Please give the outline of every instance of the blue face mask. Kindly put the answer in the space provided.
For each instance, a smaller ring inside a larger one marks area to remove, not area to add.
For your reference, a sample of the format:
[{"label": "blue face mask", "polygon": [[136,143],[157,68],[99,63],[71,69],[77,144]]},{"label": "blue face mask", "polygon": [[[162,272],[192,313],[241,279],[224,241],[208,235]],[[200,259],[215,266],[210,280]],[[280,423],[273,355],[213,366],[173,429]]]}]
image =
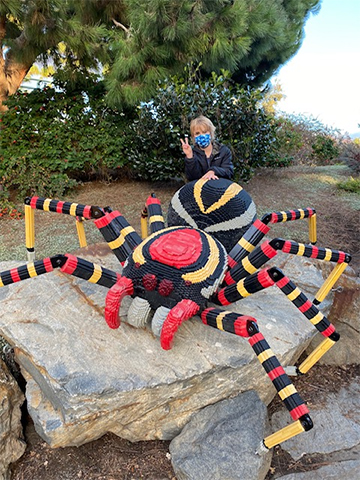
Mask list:
[{"label": "blue face mask", "polygon": [[209,146],[211,142],[211,136],[208,132],[207,134],[202,134],[195,137],[195,141],[201,148],[205,148]]}]

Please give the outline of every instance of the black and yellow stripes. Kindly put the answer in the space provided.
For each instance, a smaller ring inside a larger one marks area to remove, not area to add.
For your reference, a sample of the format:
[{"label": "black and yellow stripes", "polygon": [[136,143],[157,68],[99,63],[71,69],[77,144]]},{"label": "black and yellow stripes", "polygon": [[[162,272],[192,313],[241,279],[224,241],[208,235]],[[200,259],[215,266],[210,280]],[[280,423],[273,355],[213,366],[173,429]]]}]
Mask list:
[{"label": "black and yellow stripes", "polygon": [[33,196],[35,197],[27,197],[25,200],[25,204],[30,206],[33,209],[37,209],[45,211],[52,212],[85,218],[87,219],[96,218],[102,214],[101,210],[99,207],[68,202],[52,199]]},{"label": "black and yellow stripes", "polygon": [[150,232],[153,233],[160,230],[164,229],[165,227],[164,219],[162,214],[161,203],[159,199],[152,193],[148,198],[146,202],[146,206],[148,214],[148,221],[150,228]]},{"label": "black and yellow stripes", "polygon": [[88,261],[70,254],[65,255],[66,260],[64,264],[61,268],[62,272],[81,278],[90,282],[91,283],[98,284],[108,288],[110,288],[115,285],[120,276],[119,274],[101,266]]},{"label": "black and yellow stripes", "polygon": [[271,215],[270,223],[278,223],[303,219],[311,217],[316,214],[315,209],[311,208],[306,208],[304,209],[294,209],[286,211],[274,212],[266,215]]},{"label": "black and yellow stripes", "polygon": [[276,283],[276,284],[287,297],[298,309],[317,329],[323,336],[328,337],[334,334],[335,328],[328,320],[306,296],[301,291],[289,278],[282,274],[282,273],[279,269],[273,268],[272,271],[276,271],[283,275]]},{"label": "black and yellow stripes", "polygon": [[49,256],[47,258],[26,264],[6,271],[0,272],[0,287],[8,285],[41,275],[52,271],[54,267]]},{"label": "black and yellow stripes", "polygon": [[242,238],[238,242],[232,249],[229,253],[229,266],[233,267],[237,264],[244,258],[248,256],[250,252],[252,252],[258,244],[264,237],[268,233],[270,229],[266,224],[261,221],[257,219],[249,228],[244,234]]},{"label": "black and yellow stripes", "polygon": [[226,305],[235,302],[252,294],[274,285],[274,280],[269,275],[267,269],[263,269],[243,279],[236,283],[231,284],[221,289],[212,297],[212,301],[222,305]]},{"label": "black and yellow stripes", "polygon": [[94,222],[97,227],[120,262],[124,262],[132,252],[135,247],[141,243],[141,238],[129,224],[125,218],[117,210],[112,212],[108,212],[102,217],[98,219]]},{"label": "black and yellow stripes", "polygon": [[278,394],[293,418],[293,420],[297,420],[301,417],[309,412],[309,411],[304,402],[298,393],[295,387],[281,365],[277,358],[272,351],[268,343],[260,332],[252,336],[248,339],[249,343],[253,349],[259,361],[268,375],[276,389]]},{"label": "black and yellow stripes", "polygon": [[334,250],[329,248],[317,247],[313,245],[299,243],[292,241],[284,240],[280,238],[275,239],[271,240],[270,245],[274,248],[282,251],[285,253],[292,254],[309,258],[317,259],[337,263],[349,263],[352,257],[347,253],[342,251]]},{"label": "black and yellow stripes", "polygon": [[211,307],[204,310],[201,314],[201,318],[204,324],[223,331],[243,337],[247,337],[256,333],[258,330],[255,319],[251,317]]}]

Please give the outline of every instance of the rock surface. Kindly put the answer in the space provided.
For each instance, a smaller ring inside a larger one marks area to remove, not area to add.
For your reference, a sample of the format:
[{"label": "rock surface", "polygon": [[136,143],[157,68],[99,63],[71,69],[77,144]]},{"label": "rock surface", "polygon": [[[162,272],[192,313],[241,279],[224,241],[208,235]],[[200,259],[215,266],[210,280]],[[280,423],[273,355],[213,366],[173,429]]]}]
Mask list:
[{"label": "rock surface", "polygon": [[17,383],[9,371],[4,362],[0,359],[0,399],[1,403],[0,414],[0,480],[9,480],[8,469],[9,465],[19,459],[23,454],[26,448],[26,444],[23,438],[21,419],[21,407],[24,401],[24,397]]},{"label": "rock surface", "polygon": [[[149,329],[136,329],[124,323],[115,331],[108,328],[102,316],[107,289],[55,271],[44,275],[0,289],[0,333],[14,348],[17,361],[27,382],[26,393],[28,409],[39,435],[53,447],[79,445],[98,438],[109,431],[132,441],[155,439],[172,439],[178,434],[194,413],[211,404],[249,390],[256,390],[262,400],[267,404],[275,394],[275,390],[246,340],[205,326],[196,317],[182,325],[176,335],[173,350],[164,352]],[[284,366],[293,364],[317,331],[275,286],[231,306],[232,310],[256,317],[263,334]],[[307,259],[287,256],[282,265],[286,274],[306,292],[315,293],[322,282],[322,274]],[[87,259],[119,271],[119,264],[106,245],[84,248],[78,254]],[[12,262],[3,262],[0,266],[1,271],[21,264]],[[125,302],[120,316],[125,317],[127,306]]]},{"label": "rock surface", "polygon": [[[311,414],[314,424],[314,428],[308,432],[282,443],[281,447],[285,450],[296,460],[302,458],[303,465],[309,465],[309,471],[293,473],[277,478],[283,480],[331,480],[337,478],[344,480],[358,480],[360,467],[360,378],[356,377],[348,386],[341,388],[338,392],[325,394],[323,403],[311,406]],[[278,428],[287,421],[282,412],[276,412],[271,419],[272,428]]]},{"label": "rock surface", "polygon": [[216,404],[205,408],[193,416],[180,434],[170,444],[171,460],[177,480],[196,480],[200,479],[223,480],[264,480],[271,462],[272,450],[263,455],[257,455],[256,452],[264,437],[269,433],[268,424],[267,409],[254,391],[249,391],[228,400],[224,400]]}]

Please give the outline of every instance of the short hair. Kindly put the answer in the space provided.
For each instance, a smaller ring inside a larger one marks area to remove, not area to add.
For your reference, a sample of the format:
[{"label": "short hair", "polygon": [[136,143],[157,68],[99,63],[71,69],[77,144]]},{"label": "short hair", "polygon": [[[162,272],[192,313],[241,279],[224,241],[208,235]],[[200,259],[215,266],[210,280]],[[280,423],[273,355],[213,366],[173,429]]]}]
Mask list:
[{"label": "short hair", "polygon": [[201,115],[190,122],[190,131],[192,139],[194,140],[196,127],[197,128],[198,126],[202,130],[210,131],[211,139],[214,140],[215,138],[215,127],[211,121],[211,120],[206,117]]}]

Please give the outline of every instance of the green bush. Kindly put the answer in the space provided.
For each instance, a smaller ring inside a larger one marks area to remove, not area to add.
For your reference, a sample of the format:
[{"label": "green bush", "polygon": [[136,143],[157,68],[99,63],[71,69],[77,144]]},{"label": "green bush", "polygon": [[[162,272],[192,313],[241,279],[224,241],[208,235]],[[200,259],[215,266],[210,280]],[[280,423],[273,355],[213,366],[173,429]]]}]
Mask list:
[{"label": "green bush", "polygon": [[266,165],[273,153],[273,147],[276,136],[276,126],[272,117],[259,107],[261,91],[248,88],[242,88],[232,82],[227,72],[217,75],[213,73],[210,79],[203,80],[190,68],[185,70],[186,77],[174,77],[160,84],[156,95],[151,102],[143,103],[139,108],[139,118],[134,124],[134,129],[137,135],[137,150],[132,157],[132,167],[140,178],[162,180],[182,175],[184,168],[184,157],[181,147],[180,138],[189,133],[189,126],[191,119],[202,114],[210,118],[216,127],[216,136],[232,150],[236,179],[247,180],[253,175],[256,168]]},{"label": "green bush", "polygon": [[344,190],[348,192],[356,193],[360,193],[360,179],[351,177],[349,179],[344,181],[340,182],[337,183],[337,188],[341,190]]}]

